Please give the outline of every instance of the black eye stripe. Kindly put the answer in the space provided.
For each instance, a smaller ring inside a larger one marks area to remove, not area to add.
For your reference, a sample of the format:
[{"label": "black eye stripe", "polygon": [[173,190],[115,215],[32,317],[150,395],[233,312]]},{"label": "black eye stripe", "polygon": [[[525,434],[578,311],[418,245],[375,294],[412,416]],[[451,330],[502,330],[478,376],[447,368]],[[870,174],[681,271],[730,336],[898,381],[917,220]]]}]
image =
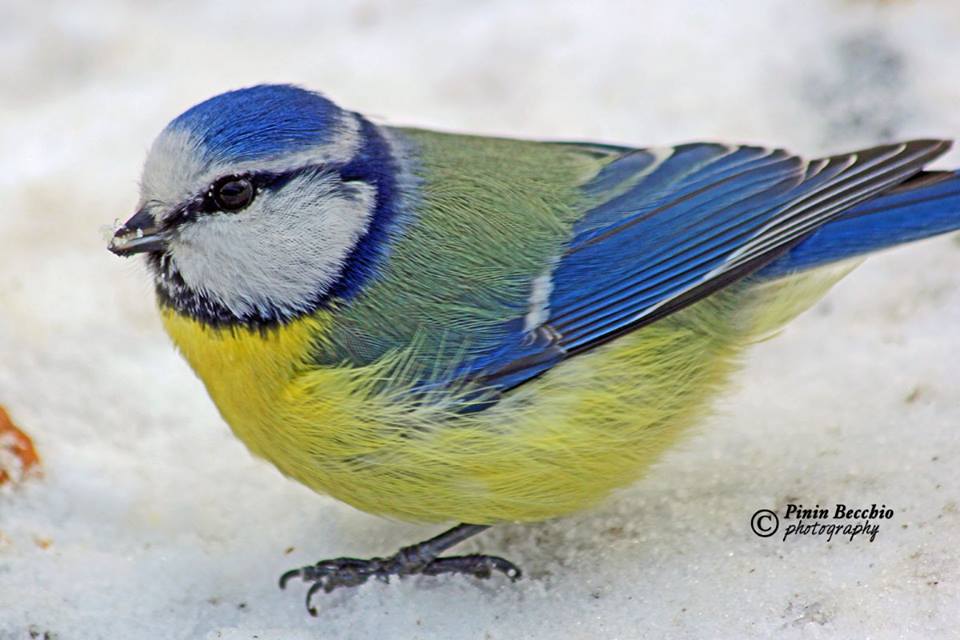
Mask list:
[{"label": "black eye stripe", "polygon": [[[202,192],[170,214],[165,221],[170,227],[194,220],[201,215],[225,211],[216,200],[215,188],[222,183],[244,179],[249,181],[253,187],[254,201],[264,191],[273,191],[281,188],[298,176],[309,173],[317,174],[326,172],[335,173],[343,183],[363,179],[352,174],[347,167],[318,164],[300,166],[288,171],[227,174],[215,180]],[[226,213],[233,213],[228,209]]]},{"label": "black eye stripe", "polygon": [[217,200],[217,193],[218,187],[234,182],[245,180],[249,182],[253,190],[254,200],[261,191],[269,189],[273,190],[282,187],[300,171],[299,170],[281,173],[269,173],[265,172],[245,174],[231,174],[217,179],[210,185],[201,199],[203,212],[213,212],[221,209]]}]

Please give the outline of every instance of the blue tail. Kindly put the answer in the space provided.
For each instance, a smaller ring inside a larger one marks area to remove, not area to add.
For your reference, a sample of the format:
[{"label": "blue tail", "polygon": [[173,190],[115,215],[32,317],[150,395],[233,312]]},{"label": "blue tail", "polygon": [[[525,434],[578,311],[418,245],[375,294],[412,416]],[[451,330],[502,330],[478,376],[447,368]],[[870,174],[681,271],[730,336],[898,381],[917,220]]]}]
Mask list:
[{"label": "blue tail", "polygon": [[922,172],[888,192],[853,207],[823,226],[783,256],[767,266],[756,275],[761,278],[776,278],[897,245],[960,229],[960,172]]}]

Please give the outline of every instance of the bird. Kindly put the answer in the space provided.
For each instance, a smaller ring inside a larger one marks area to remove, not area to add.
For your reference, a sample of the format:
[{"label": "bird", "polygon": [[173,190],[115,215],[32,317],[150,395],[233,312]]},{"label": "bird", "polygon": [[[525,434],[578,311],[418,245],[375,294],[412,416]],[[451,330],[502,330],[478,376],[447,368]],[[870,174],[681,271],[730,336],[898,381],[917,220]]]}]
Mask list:
[{"label": "bird", "polygon": [[501,556],[443,554],[494,524],[554,519],[592,506],[640,477],[660,455],[704,418],[750,345],[775,334],[871,253],[960,228],[960,172],[925,169],[952,144],[939,138],[892,143],[811,160],[773,147],[703,142],[644,148],[597,143],[507,139],[389,126],[339,106],[321,93],[294,85],[262,84],[219,94],[186,110],[163,129],[146,154],[136,214],[115,230],[108,248],[120,256],[144,255],[164,328],[240,441],[286,476],[365,512],[412,522],[459,524],[435,537],[380,558],[333,558],[284,573],[280,587],[297,577],[307,583],[306,606],[313,615],[316,593],[414,575],[521,576],[520,568]]}]

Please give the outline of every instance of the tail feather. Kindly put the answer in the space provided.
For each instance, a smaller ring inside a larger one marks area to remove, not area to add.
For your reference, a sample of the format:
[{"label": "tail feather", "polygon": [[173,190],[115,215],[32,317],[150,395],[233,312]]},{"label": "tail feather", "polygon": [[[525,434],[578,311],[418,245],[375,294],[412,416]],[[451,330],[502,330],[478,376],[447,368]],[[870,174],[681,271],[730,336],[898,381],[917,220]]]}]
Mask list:
[{"label": "tail feather", "polygon": [[760,271],[756,276],[766,279],[776,278],[837,262],[897,245],[960,229],[960,172],[935,171],[920,173],[884,194],[857,205],[818,229],[783,256]]}]

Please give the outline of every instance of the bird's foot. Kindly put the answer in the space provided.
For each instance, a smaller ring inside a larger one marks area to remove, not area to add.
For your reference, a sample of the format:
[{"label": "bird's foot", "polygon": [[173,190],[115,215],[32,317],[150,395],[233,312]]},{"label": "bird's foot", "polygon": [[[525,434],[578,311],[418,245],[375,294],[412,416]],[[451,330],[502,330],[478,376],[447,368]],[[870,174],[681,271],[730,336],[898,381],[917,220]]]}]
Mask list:
[{"label": "bird's foot", "polygon": [[311,615],[318,615],[312,604],[313,597],[321,590],[328,593],[338,588],[358,586],[373,578],[386,582],[393,576],[400,577],[419,575],[464,574],[483,579],[490,577],[494,571],[499,571],[514,581],[521,577],[521,570],[511,562],[501,557],[476,554],[437,558],[439,551],[433,540],[404,548],[391,557],[366,559],[348,558],[339,558],[323,561],[284,573],[280,579],[280,587],[284,588],[291,579],[298,577],[310,585],[306,597],[307,608]]}]

